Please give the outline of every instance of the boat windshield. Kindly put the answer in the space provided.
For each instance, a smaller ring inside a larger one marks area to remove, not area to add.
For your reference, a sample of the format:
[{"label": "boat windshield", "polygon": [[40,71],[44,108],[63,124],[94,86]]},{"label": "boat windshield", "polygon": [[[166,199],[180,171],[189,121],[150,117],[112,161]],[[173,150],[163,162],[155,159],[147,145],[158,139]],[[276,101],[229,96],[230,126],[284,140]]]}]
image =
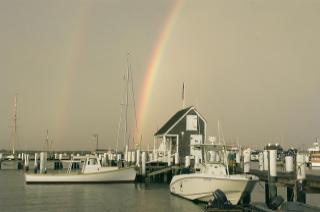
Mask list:
[{"label": "boat windshield", "polygon": [[204,144],[200,144],[202,145],[197,145],[194,147],[202,149],[203,157],[205,163],[220,163],[224,164],[225,162],[225,147],[222,145]]}]

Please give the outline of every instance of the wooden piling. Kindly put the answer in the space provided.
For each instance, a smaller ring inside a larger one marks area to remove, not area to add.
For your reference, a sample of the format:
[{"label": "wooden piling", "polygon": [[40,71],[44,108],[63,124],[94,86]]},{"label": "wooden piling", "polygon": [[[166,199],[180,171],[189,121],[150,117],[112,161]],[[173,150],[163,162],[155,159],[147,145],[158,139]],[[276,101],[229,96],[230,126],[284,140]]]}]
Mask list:
[{"label": "wooden piling", "polygon": [[305,180],[298,180],[296,184],[296,191],[297,197],[297,201],[302,203],[306,203],[306,197],[305,184]]},{"label": "wooden piling", "polygon": [[268,170],[269,174],[268,185],[268,196],[265,198],[267,199],[266,204],[269,205],[270,205],[271,201],[277,196],[277,188],[275,182],[276,184],[276,179],[277,175],[276,168],[277,150],[269,150],[268,153]]},{"label": "wooden piling", "polygon": [[294,188],[291,186],[287,186],[287,201],[292,202],[294,199]]},{"label": "wooden piling", "polygon": [[297,153],[296,164],[296,177],[297,175],[296,187],[297,201],[299,202],[306,203],[306,199],[305,184],[306,173],[305,172],[305,161],[304,154]]}]

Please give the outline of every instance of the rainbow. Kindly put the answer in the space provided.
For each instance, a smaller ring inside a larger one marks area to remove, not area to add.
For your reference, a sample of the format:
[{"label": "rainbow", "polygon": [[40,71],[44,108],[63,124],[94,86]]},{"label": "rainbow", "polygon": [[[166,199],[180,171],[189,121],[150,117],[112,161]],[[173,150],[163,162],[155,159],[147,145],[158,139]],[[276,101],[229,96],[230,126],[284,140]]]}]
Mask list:
[{"label": "rainbow", "polygon": [[[55,122],[55,126],[62,135],[65,136],[66,127],[60,123],[65,123],[69,121],[70,116],[69,114],[72,108],[70,98],[72,94],[76,77],[79,62],[83,56],[83,50],[86,37],[89,31],[88,29],[89,25],[89,17],[91,16],[93,4],[89,1],[87,2],[82,2],[79,6],[77,11],[74,15],[72,20],[71,20],[74,26],[66,35],[64,43],[60,45],[65,45],[63,54],[66,59],[62,61],[60,69],[65,71],[64,72],[61,77],[63,79],[59,87],[59,93],[58,98],[56,101],[60,103],[56,109]],[[61,52],[56,53],[61,55]]]},{"label": "rainbow", "polygon": [[154,82],[157,73],[161,62],[161,58],[163,54],[171,31],[175,22],[180,6],[180,0],[176,0],[171,8],[169,13],[166,17],[165,21],[160,34],[154,47],[152,51],[151,57],[147,66],[146,72],[144,76],[143,85],[140,92],[139,100],[137,117],[138,129],[141,134],[144,124],[145,120],[145,116],[147,113],[148,105]]}]

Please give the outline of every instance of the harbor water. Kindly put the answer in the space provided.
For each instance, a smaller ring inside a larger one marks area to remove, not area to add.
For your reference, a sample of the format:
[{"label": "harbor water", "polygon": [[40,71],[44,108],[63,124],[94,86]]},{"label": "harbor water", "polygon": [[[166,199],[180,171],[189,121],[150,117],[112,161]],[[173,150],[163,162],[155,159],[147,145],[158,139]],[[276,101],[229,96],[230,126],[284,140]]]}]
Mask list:
[{"label": "harbor water", "polygon": [[[169,187],[167,184],[152,184],[134,183],[112,184],[34,184],[29,185],[24,183],[24,170],[7,169],[5,170],[0,170],[0,211],[177,211],[181,212],[186,211],[203,211],[203,205],[192,202],[170,194]],[[258,183],[255,188],[251,196],[252,202],[264,202],[264,183]],[[311,194],[307,193],[307,203],[313,205],[317,206],[320,199],[320,194]],[[286,189],[283,187],[278,187],[278,194],[286,198]],[[10,163],[5,164],[10,166]]]},{"label": "harbor water", "polygon": [[182,211],[202,211],[200,206],[170,194],[167,184],[151,184],[150,185],[129,183],[117,184],[53,184],[25,185],[23,177],[23,171],[11,170],[0,170],[0,211]]}]

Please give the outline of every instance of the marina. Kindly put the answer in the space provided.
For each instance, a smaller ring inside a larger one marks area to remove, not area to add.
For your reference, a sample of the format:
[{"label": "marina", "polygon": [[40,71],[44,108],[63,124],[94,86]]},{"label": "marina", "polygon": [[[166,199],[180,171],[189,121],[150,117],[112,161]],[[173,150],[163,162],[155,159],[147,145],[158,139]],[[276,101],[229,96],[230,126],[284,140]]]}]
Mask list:
[{"label": "marina", "polygon": [[[315,170],[315,166],[308,167],[316,150],[312,149],[308,154],[291,149],[285,152],[279,144],[267,144],[263,150],[254,150],[251,157],[251,148],[226,144],[222,128],[218,120],[218,132],[216,137],[210,135],[206,141],[206,120],[195,107],[184,107],[178,111],[154,134],[154,143],[153,150],[129,149],[126,143],[124,152],[109,150],[98,150],[98,138],[95,152],[75,152],[71,153],[49,152],[27,152],[14,151],[10,156],[10,152],[0,152],[0,166],[2,172],[18,170],[19,176],[23,171],[25,184],[84,184],[92,183],[96,184],[105,183],[131,183],[138,187],[148,188],[160,183],[170,193],[167,195],[186,201],[193,201],[197,208],[206,211],[226,211],[230,210],[247,211],[266,211],[278,209],[285,211],[290,207],[295,208],[299,207],[304,211],[315,211],[320,210],[313,201],[314,197],[320,196],[320,175]],[[263,185],[264,200],[257,202],[252,198],[257,191],[256,184]],[[281,187],[286,189],[285,197],[277,194]],[[311,204],[307,204],[307,198],[311,198]],[[317,141],[314,146],[318,147]]]},{"label": "marina", "polygon": [[320,212],[320,119],[319,115],[320,65],[318,56],[320,49],[320,1],[271,0],[267,1],[251,0],[230,1],[226,0],[163,0],[159,1],[141,0],[67,0],[40,0],[16,1],[0,0],[0,212],[74,211],[141,212]]}]

